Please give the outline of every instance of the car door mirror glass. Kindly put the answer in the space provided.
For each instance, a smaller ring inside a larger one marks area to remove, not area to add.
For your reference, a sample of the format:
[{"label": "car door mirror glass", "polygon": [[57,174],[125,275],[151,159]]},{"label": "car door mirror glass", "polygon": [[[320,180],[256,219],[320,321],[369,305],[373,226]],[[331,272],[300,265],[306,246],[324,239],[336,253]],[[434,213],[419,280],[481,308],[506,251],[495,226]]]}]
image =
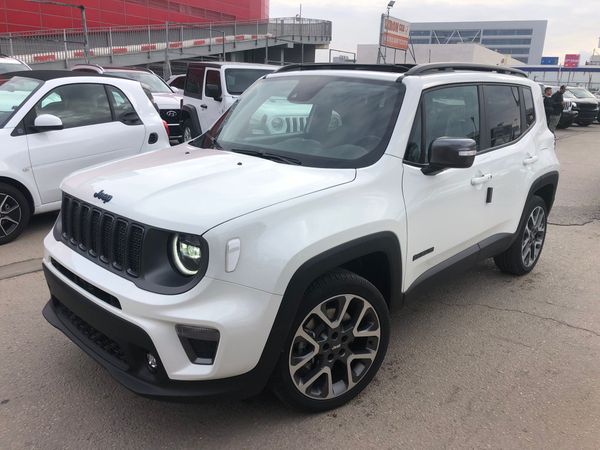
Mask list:
[{"label": "car door mirror glass", "polygon": [[64,128],[62,120],[58,117],[54,115],[48,114],[41,114],[35,118],[34,123],[34,128],[39,132],[55,130],[61,130]]},{"label": "car door mirror glass", "polygon": [[448,168],[468,168],[472,166],[477,152],[477,145],[474,139],[465,138],[439,137],[433,141],[430,148],[430,152],[429,165],[423,169],[423,173],[428,174],[433,174]]}]

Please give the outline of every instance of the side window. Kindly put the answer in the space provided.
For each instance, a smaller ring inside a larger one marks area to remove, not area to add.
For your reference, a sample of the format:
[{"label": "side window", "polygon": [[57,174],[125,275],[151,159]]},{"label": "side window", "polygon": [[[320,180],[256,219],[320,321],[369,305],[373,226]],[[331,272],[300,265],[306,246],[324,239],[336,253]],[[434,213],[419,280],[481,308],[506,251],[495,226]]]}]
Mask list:
[{"label": "side window", "polygon": [[519,90],[516,86],[500,85],[486,85],[484,88],[485,105],[487,129],[485,131],[491,147],[507,144],[515,140],[522,134]]},{"label": "side window", "polygon": [[407,145],[405,160],[409,162],[418,163],[424,163],[426,158],[426,153],[422,151],[422,109],[420,105],[417,110]]},{"label": "side window", "polygon": [[113,106],[114,111],[116,120],[120,120],[123,115],[131,113],[136,114],[135,109],[123,92],[117,88],[113,86],[106,86],[109,93],[109,98]]},{"label": "side window", "polygon": [[212,70],[208,69],[206,73],[206,78],[204,95],[208,97],[209,89],[209,85],[214,89],[215,85],[219,93],[222,93],[221,84],[220,72],[216,70]]},{"label": "side window", "polygon": [[525,111],[525,115],[526,125],[528,129],[534,122],[536,118],[535,111],[534,103],[532,93],[529,87],[522,88],[523,96],[523,100]]},{"label": "side window", "polygon": [[190,67],[187,73],[186,81],[185,86],[185,95],[200,99],[202,98],[202,92],[204,80],[205,67],[198,68],[194,67]]},{"label": "side window", "polygon": [[103,85],[97,84],[71,84],[56,88],[45,96],[33,109],[32,113],[31,124],[37,116],[44,114],[51,114],[59,117],[62,121],[65,129],[70,128],[110,122],[112,121],[112,116],[107,96]]},{"label": "side window", "polygon": [[186,76],[182,76],[177,78],[171,83],[171,86],[180,89],[184,89],[186,80]]},{"label": "side window", "polygon": [[433,141],[440,137],[467,138],[475,140],[478,149],[480,149],[480,119],[478,90],[477,86],[466,86],[462,85],[442,88],[426,92],[423,96],[422,105],[424,109],[424,149],[427,153],[427,156],[421,155],[421,162],[428,162],[428,151]]}]

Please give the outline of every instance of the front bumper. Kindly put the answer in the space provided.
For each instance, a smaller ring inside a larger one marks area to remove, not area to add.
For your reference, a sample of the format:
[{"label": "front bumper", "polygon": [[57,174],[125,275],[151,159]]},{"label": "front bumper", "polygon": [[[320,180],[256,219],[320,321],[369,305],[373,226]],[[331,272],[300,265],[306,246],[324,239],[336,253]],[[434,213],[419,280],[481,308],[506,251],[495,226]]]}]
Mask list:
[{"label": "front bumper", "polygon": [[[204,280],[192,291],[179,295],[157,295],[137,288],[129,281],[115,275],[79,255],[49,235],[46,239],[46,253],[43,265],[51,296],[43,312],[46,319],[110,372],[112,376],[132,391],[145,396],[168,398],[227,396],[242,397],[255,395],[264,387],[278,356],[276,352],[264,350],[282,297],[215,280]],[[214,363],[210,365],[194,364],[183,347],[175,328],[177,324],[217,329],[221,335]],[[117,299],[122,309],[107,302],[94,288]],[[158,366],[153,372],[147,365],[148,352],[157,358]],[[60,266],[77,275],[69,278],[53,263],[53,258]]]}]

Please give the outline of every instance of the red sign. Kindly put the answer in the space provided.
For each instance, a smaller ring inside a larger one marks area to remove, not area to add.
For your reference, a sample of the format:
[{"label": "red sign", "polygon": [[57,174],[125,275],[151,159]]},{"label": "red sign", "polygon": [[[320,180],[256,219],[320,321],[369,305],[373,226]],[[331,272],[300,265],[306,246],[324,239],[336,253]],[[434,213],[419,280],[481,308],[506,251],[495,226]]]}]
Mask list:
[{"label": "red sign", "polygon": [[580,62],[580,54],[566,54],[564,59],[564,63],[563,66],[569,68],[571,68],[578,67]]},{"label": "red sign", "polygon": [[408,22],[392,17],[386,15],[382,15],[382,25],[381,27],[382,31],[380,39],[381,44],[380,45],[384,47],[388,47],[400,50],[405,50],[408,48],[409,36],[409,30],[410,26]]}]

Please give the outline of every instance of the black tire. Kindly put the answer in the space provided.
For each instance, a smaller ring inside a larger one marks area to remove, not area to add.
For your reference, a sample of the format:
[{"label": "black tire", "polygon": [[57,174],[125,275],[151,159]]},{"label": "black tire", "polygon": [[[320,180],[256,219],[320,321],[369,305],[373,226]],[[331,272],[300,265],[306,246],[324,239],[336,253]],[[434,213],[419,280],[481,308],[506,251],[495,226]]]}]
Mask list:
[{"label": "black tire", "polygon": [[[271,386],[278,397],[285,403],[295,408],[313,412],[324,411],[339,407],[352,399],[366,387],[376,374],[385,356],[389,338],[389,313],[387,305],[380,291],[364,278],[345,270],[336,270],[323,276],[313,283],[307,291],[292,326],[274,374]],[[339,326],[331,327],[315,314],[314,310],[325,311],[332,324],[339,321]],[[300,335],[300,327],[319,346],[314,346]],[[330,371],[309,382],[312,377],[328,366]],[[305,393],[301,392],[297,384],[305,376]],[[311,351],[301,354],[311,347],[316,354],[310,357]],[[359,354],[370,358],[356,358]],[[302,360],[293,366],[292,361]],[[342,319],[338,316],[345,311]],[[365,333],[371,336],[360,336]]]},{"label": "black tire", "polygon": [[5,183],[0,183],[0,245],[10,242],[17,238],[23,231],[26,226],[29,222],[31,215],[31,208],[25,196],[20,190],[13,186]]},{"label": "black tire", "polygon": [[[542,252],[546,234],[547,224],[547,206],[543,199],[537,196],[533,196],[528,202],[525,207],[519,228],[515,240],[509,249],[502,253],[494,257],[495,263],[500,270],[506,273],[520,276],[529,273],[536,265]],[[532,234],[528,230],[532,229],[533,220],[532,215],[539,207],[544,214],[540,221],[544,231],[538,230]],[[529,248],[529,252],[530,257],[524,256],[523,252]],[[525,244],[526,239],[531,244]],[[536,251],[538,255],[532,256],[532,251],[534,255]],[[538,250],[533,249],[539,247]]]},{"label": "black tire", "polygon": [[189,117],[188,119],[187,119],[183,122],[181,143],[182,142],[186,142],[199,136],[201,133],[197,131],[196,130],[192,121]]}]

